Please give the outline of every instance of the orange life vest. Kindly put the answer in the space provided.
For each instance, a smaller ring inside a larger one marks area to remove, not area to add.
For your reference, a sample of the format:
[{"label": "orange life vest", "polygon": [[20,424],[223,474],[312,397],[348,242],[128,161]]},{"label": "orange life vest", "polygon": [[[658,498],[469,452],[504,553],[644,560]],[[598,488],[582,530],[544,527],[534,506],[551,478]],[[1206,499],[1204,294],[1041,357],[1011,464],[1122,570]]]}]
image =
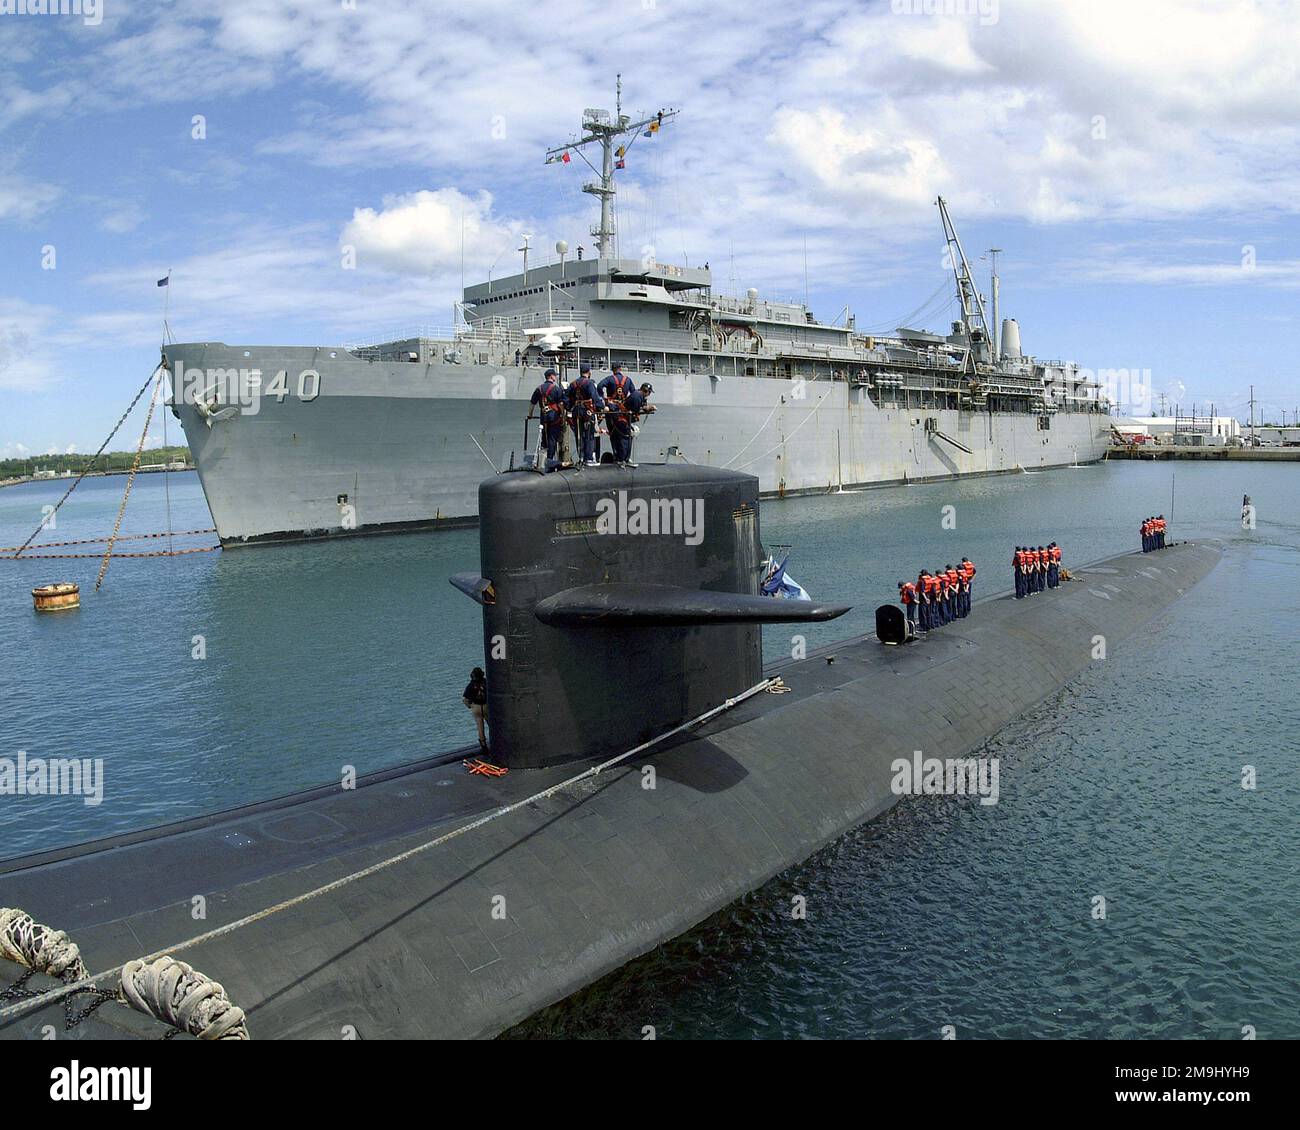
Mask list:
[{"label": "orange life vest", "polygon": [[914,585],[910,583],[905,583],[901,588],[901,601],[905,606],[914,603],[916,591]]},{"label": "orange life vest", "polygon": [[1054,546],[1052,549],[1052,558],[1054,563],[1059,564],[1062,558],[1062,552],[1060,546]]}]

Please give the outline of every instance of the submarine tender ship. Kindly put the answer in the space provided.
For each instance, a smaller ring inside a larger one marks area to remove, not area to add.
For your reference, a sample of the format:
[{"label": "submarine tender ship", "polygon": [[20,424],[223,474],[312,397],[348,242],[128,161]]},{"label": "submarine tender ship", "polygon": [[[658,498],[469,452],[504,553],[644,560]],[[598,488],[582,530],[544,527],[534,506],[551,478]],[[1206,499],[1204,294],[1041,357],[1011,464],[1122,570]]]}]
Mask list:
[{"label": "submarine tender ship", "polygon": [[187,343],[166,345],[163,362],[171,374],[171,409],[181,422],[223,546],[473,524],[484,458],[499,470],[537,442],[520,432],[531,394],[549,363],[570,375],[585,361],[599,381],[615,362],[654,386],[655,415],[637,442],[635,456],[727,468],[757,475],[764,497],[1087,463],[1103,458],[1110,431],[1107,400],[1074,363],[1038,360],[1021,352],[1019,326],[1008,318],[998,336],[998,282],[994,272],[991,322],[943,199],[937,201],[961,317],[946,335],[901,327],[887,337],[858,332],[853,314],[825,324],[805,304],[715,293],[710,268],[619,256],[613,217],[615,172],[636,140],[655,137],[677,112],[671,109],[637,120],[616,112],[585,110],[580,138],[547,152],[547,162],[567,164],[590,146],[598,155],[597,179],[582,188],[602,204],[591,257],[571,256],[561,240],[555,260],[529,266],[529,238],[524,236],[522,272],[464,287],[455,326],[371,344],[307,347]]}]

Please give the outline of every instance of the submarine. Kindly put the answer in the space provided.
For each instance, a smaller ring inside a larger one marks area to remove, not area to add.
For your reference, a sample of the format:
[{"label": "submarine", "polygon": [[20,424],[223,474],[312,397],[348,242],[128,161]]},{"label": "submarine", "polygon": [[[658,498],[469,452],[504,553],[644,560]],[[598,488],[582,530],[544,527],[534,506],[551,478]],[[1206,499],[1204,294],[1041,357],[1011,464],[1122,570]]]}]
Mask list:
[{"label": "submarine", "polygon": [[[1006,594],[977,600],[979,613],[914,642],[891,615],[877,615],[878,631],[763,668],[762,626],[834,620],[847,605],[765,597],[757,477],[698,465],[603,466],[581,470],[504,472],[480,484],[480,568],[450,580],[482,609],[491,763],[485,769],[476,746],[257,804],[0,863],[0,1037],[80,1039],[217,1038],[490,1038],[690,928],[900,800],[894,765],[899,758],[961,758],[1093,663],[1098,635],[1112,647],[1143,628],[1211,571],[1222,554],[1216,542],[1178,542],[1157,555],[1126,553],[1082,568],[1047,599],[1019,603]],[[933,706],[917,712],[907,688],[923,677]]]}]

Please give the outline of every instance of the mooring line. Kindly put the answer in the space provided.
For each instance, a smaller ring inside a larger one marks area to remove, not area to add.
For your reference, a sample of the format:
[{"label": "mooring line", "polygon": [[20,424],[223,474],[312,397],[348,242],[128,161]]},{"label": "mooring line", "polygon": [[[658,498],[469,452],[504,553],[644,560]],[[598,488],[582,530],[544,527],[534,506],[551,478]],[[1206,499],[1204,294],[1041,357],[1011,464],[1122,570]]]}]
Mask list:
[{"label": "mooring line", "polygon": [[158,370],[155,368],[133,399],[97,452],[83,467],[79,474],[50,513],[32,533],[22,547],[15,552],[15,556],[21,554],[47,525],[85,476],[95,464],[149,386]]},{"label": "mooring line", "polygon": [[[118,535],[117,541],[194,536],[216,532],[215,527],[188,531],[167,531]],[[77,545],[104,544],[109,540],[108,536],[89,538],[32,544],[29,548],[35,550],[60,548]],[[15,552],[21,547],[0,547],[0,554]]]},{"label": "mooring line", "polygon": [[[236,931],[241,928],[316,898],[404,861],[515,811],[545,799],[588,778],[592,777],[684,731],[702,724],[768,688],[772,680],[764,679],[759,683],[706,712],[663,733],[634,748],[524,799],[498,808],[481,817],[422,844],[307,892],[150,954],[140,960],[146,964]],[[65,985],[0,1009],[0,1023],[28,1012],[94,986],[98,982],[120,973],[127,963],[123,962],[98,974]]]},{"label": "mooring line", "polygon": [[116,552],[106,555],[98,553],[37,554],[27,553],[20,557],[5,557],[0,560],[18,560],[23,561],[61,559],[92,559],[107,560],[109,556],[113,559],[170,557],[221,550],[220,544],[176,550],[166,550],[143,552],[130,552],[124,553]]}]

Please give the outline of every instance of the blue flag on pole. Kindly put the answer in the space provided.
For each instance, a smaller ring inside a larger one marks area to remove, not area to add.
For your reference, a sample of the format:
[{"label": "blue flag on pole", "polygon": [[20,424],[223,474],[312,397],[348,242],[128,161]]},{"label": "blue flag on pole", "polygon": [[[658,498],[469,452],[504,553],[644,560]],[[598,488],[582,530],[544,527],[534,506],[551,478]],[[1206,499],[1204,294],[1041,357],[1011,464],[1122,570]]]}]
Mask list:
[{"label": "blue flag on pole", "polygon": [[164,287],[169,285],[169,276],[168,276],[158,280],[156,284],[159,287]]}]

